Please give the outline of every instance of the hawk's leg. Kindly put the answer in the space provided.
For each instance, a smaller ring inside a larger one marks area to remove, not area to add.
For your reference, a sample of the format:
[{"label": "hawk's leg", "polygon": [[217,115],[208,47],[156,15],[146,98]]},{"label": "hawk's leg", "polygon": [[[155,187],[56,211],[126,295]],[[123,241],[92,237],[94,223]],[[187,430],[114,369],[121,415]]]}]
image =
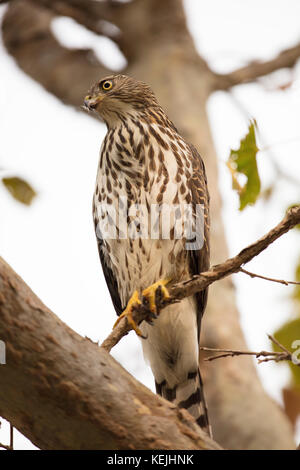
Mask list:
[{"label": "hawk's leg", "polygon": [[171,297],[166,286],[171,280],[172,279],[166,278],[168,279],[163,279],[158,281],[147,288],[143,290],[142,295],[147,300],[149,304],[149,308],[152,313],[157,314],[157,307],[156,303],[157,293],[159,293],[160,298],[163,300],[167,300]]},{"label": "hawk's leg", "polygon": [[142,333],[135,322],[132,316],[133,310],[135,306],[141,304],[139,297],[137,289],[132,295],[128,303],[126,308],[123,312],[118,318],[113,327],[114,328],[116,327],[122,318],[126,317],[128,322],[132,327],[135,331],[138,336],[143,336]]}]

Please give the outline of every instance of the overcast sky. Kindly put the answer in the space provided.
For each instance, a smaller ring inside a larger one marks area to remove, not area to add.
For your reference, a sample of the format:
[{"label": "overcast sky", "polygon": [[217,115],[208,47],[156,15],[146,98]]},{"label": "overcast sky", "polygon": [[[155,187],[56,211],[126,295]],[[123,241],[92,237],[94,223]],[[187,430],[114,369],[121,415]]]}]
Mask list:
[{"label": "overcast sky", "polygon": [[[0,208],[1,224],[0,239],[1,255],[17,271],[49,308],[78,333],[100,342],[108,335],[115,320],[115,315],[99,263],[91,215],[91,201],[95,181],[99,148],[106,131],[103,125],[63,104],[45,91],[19,69],[0,43],[0,133],[1,137],[0,167],[6,169],[6,174],[24,176],[39,193],[32,207],[27,208],[13,201],[0,185]],[[291,71],[282,71],[256,84],[235,87],[231,95],[221,92],[215,93],[210,99],[208,109],[219,160],[220,183],[224,204],[223,214],[230,251],[232,255],[267,231],[281,219],[287,206],[300,200],[300,189],[285,182],[280,183],[271,203],[267,206],[260,202],[242,213],[238,212],[238,200],[231,188],[230,177],[224,163],[227,159],[231,148],[237,147],[247,128],[247,117],[253,117],[257,120],[261,135],[260,148],[271,146],[272,156],[287,173],[300,177],[300,66],[294,70],[295,79],[292,87],[282,93],[277,86],[292,79]],[[222,72],[229,71],[254,59],[268,59],[300,40],[300,0],[185,0],[189,26],[198,49],[213,69]],[[254,350],[271,349],[265,334],[274,332],[292,313],[293,307],[288,298],[291,288],[245,277],[234,275],[242,325],[250,348]],[[300,254],[299,234],[291,233],[283,237],[249,265],[249,270],[280,279],[293,279],[296,253]],[[53,29],[62,43],[69,47],[92,47],[107,64],[117,69],[123,66],[124,59],[107,39],[96,37],[69,19],[61,18],[54,22]],[[144,364],[139,340],[131,333],[113,351],[113,355],[127,369],[153,390],[153,379],[149,367]],[[290,381],[287,366],[268,363],[259,365],[258,370],[265,388],[277,401],[281,402],[281,388]],[[268,151],[263,151],[257,156],[264,189],[272,182],[275,176]],[[33,448],[26,439],[16,432],[15,448]],[[0,432],[0,442],[8,442],[8,424],[4,423]]]}]

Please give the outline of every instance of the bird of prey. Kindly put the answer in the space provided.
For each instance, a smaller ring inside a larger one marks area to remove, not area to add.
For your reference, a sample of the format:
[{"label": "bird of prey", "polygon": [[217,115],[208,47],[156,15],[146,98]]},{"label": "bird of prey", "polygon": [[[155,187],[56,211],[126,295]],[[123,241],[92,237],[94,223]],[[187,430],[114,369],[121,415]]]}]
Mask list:
[{"label": "bird of prey", "polygon": [[[105,277],[117,315],[127,318],[141,338],[145,358],[149,361],[154,376],[157,393],[190,412],[201,427],[210,434],[210,430],[199,368],[199,342],[201,322],[207,299],[207,290],[168,306],[159,315],[156,309],[157,290],[162,298],[169,298],[168,285],[185,280],[209,268],[209,199],[204,164],[195,147],[185,141],[163,110],[150,87],[146,84],[124,75],[114,75],[105,78],[95,84],[85,98],[85,107],[96,112],[107,125],[107,133],[102,144],[93,203],[93,214],[100,257]],[[134,323],[132,317],[133,306],[146,299],[156,319],[152,321],[145,321],[138,327]],[[182,206],[191,208],[192,221],[191,238],[183,231]],[[169,236],[162,232],[162,226],[168,217],[161,207],[171,208],[169,220]],[[198,207],[202,208],[202,224],[195,223]],[[194,242],[200,230],[202,243]],[[192,248],[187,245],[187,240],[191,240]],[[113,229],[107,234],[107,226]],[[111,211],[106,207],[116,209]]]}]

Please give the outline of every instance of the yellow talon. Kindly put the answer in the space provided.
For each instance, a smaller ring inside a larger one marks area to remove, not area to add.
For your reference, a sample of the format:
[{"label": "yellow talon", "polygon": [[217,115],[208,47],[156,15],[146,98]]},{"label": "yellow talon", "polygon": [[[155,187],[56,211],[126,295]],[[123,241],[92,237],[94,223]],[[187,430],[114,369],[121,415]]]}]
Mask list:
[{"label": "yellow talon", "polygon": [[149,304],[149,308],[151,312],[156,314],[157,313],[156,300],[156,292],[159,287],[161,290],[162,297],[165,301],[166,300],[170,298],[170,295],[168,290],[165,286],[172,280],[169,278],[165,279],[163,279],[158,281],[147,288],[143,290],[142,295],[144,297],[148,300]]},{"label": "yellow talon", "polygon": [[132,316],[134,306],[138,304],[141,304],[139,297],[137,289],[132,295],[128,303],[126,308],[123,312],[118,318],[113,327],[114,329],[118,324],[122,318],[126,317],[128,324],[130,324],[135,331],[138,336],[143,336],[141,330],[139,329]]}]

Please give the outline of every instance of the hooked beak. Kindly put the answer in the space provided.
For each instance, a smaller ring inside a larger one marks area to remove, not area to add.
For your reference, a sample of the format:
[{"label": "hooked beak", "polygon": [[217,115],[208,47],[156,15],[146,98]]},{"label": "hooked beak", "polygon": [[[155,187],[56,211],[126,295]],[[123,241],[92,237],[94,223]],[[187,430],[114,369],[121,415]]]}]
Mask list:
[{"label": "hooked beak", "polygon": [[96,109],[96,108],[101,101],[102,101],[102,97],[96,97],[94,98],[89,95],[85,97],[84,102],[84,106],[89,109],[92,110]]}]

